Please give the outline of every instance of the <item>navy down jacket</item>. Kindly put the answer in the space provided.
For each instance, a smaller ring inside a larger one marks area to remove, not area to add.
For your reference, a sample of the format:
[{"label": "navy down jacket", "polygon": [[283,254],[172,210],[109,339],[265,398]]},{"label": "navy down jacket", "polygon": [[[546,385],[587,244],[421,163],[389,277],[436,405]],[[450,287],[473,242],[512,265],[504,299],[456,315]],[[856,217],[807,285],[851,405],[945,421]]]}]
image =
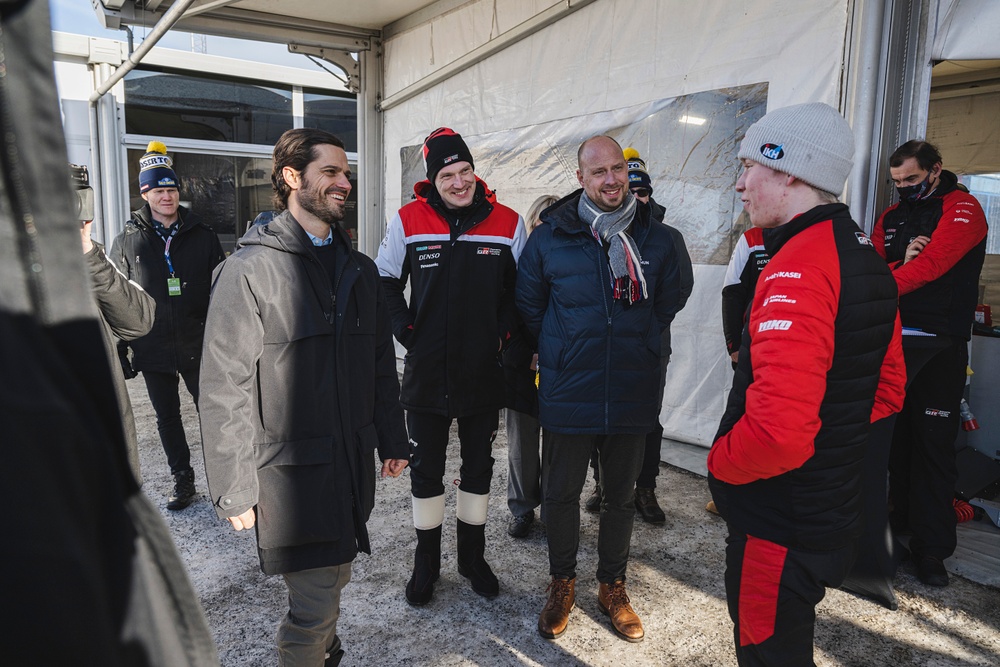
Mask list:
[{"label": "navy down jacket", "polygon": [[539,416],[542,426],[555,432],[573,434],[646,434],[654,429],[658,415],[660,335],[663,328],[668,327],[679,307],[679,272],[675,247],[667,227],[650,220],[648,207],[639,206],[629,231],[638,247],[649,296],[627,307],[613,298],[607,250],[576,213],[581,191],[576,191],[544,211],[541,217],[546,224],[538,226],[529,238],[519,262],[516,295],[517,306],[530,333],[538,339],[539,367]]}]

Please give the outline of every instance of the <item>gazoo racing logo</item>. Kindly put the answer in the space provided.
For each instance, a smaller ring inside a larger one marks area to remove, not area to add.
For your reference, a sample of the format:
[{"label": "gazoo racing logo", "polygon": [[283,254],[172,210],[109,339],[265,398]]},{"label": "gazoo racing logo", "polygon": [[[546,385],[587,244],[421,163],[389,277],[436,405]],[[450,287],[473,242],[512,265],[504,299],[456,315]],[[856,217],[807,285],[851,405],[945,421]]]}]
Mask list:
[{"label": "gazoo racing logo", "polygon": [[855,234],[859,244],[864,245],[871,247],[874,247],[874,244],[867,235],[859,231],[860,232],[855,232]]},{"label": "gazoo racing logo", "polygon": [[761,146],[759,150],[764,157],[773,160],[778,160],[784,157],[783,145],[777,145],[768,143]]},{"label": "gazoo racing logo", "polygon": [[479,247],[476,254],[479,255],[500,256],[503,251],[499,248],[483,247]]},{"label": "gazoo racing logo", "polygon": [[769,320],[759,323],[758,333],[766,331],[777,330],[783,331],[789,329],[792,325],[792,321],[788,320]]},{"label": "gazoo racing logo", "polygon": [[423,254],[418,254],[418,261],[423,261],[440,258],[441,254],[440,252],[427,252],[430,251],[439,251],[443,247],[439,244],[437,245],[423,246],[415,247],[417,252]]},{"label": "gazoo racing logo", "polygon": [[933,408],[926,408],[925,411],[925,415],[935,417],[949,418],[951,413],[950,411]]}]

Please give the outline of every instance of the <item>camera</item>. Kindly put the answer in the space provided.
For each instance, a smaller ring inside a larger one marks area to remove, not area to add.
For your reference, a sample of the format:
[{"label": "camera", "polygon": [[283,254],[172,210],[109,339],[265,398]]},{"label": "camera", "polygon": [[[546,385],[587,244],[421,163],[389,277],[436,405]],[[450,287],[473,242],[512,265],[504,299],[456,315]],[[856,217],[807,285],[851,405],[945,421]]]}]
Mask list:
[{"label": "camera", "polygon": [[94,219],[94,192],[89,183],[89,173],[87,167],[84,165],[69,164],[71,182],[75,195],[74,199],[76,212],[76,219],[82,222],[90,221]]}]

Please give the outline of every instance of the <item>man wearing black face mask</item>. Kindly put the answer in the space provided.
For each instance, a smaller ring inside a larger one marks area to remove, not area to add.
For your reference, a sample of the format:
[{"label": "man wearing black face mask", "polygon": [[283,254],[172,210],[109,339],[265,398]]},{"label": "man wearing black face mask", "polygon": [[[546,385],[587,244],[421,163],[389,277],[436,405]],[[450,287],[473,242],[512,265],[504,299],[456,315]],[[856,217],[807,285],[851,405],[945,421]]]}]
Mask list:
[{"label": "man wearing black face mask", "polygon": [[965,383],[969,341],[977,298],[978,280],[985,256],[987,225],[983,209],[951,171],[942,170],[942,158],[936,147],[924,141],[912,140],[899,147],[889,158],[890,172],[901,201],[885,210],[870,236],[878,252],[888,261],[898,284],[907,376],[906,400],[895,426],[889,468],[891,523],[895,531],[912,531],[910,547],[920,580],[928,585],[947,586],[949,577],[942,562],[954,552],[956,541],[956,519],[952,504],[957,474],[954,444],[959,426],[959,405]]}]

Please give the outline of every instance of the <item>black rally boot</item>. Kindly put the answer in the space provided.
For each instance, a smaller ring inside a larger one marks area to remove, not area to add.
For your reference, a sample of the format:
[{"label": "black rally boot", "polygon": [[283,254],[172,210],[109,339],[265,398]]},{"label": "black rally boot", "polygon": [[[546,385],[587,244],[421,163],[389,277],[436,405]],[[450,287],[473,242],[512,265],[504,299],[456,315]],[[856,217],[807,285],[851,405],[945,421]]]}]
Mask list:
[{"label": "black rally boot", "polygon": [[414,567],[412,575],[405,589],[405,595],[408,603],[414,606],[423,606],[431,600],[433,593],[433,585],[438,580],[440,572],[441,548],[441,525],[429,530],[417,529],[417,544],[414,559]]},{"label": "black rally boot", "polygon": [[175,511],[185,509],[195,500],[196,492],[194,481],[194,471],[191,469],[174,474],[175,485],[166,505],[167,509]]},{"label": "black rally boot", "polygon": [[499,592],[499,584],[497,578],[484,558],[485,542],[485,525],[474,525],[466,523],[459,519],[457,525],[458,571],[460,575],[469,579],[473,589],[477,594],[489,598],[497,596]]}]

